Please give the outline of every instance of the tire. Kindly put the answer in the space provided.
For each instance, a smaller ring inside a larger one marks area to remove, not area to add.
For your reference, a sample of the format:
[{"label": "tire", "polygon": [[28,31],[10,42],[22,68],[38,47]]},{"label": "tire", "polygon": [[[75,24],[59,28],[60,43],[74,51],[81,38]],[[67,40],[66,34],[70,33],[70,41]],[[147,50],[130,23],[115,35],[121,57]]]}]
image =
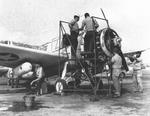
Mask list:
[{"label": "tire", "polygon": [[63,94],[63,90],[66,89],[67,89],[67,85],[65,80],[61,79],[58,79],[55,84],[55,88],[56,92],[61,94],[62,92]]}]

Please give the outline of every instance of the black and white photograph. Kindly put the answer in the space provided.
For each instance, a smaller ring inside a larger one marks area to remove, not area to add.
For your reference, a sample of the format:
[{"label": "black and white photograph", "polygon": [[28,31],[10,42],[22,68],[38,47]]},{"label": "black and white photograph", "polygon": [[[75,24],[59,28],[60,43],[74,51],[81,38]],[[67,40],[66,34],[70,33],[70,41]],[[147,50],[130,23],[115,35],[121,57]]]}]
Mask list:
[{"label": "black and white photograph", "polygon": [[0,0],[0,116],[150,116],[150,42],[149,35],[150,33],[150,9],[148,0]]}]

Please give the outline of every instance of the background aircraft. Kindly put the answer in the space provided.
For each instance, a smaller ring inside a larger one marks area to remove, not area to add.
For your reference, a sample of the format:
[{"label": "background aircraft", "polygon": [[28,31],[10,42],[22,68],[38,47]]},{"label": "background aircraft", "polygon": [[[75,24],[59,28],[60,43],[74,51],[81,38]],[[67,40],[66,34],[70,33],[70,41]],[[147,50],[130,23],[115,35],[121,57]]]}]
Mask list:
[{"label": "background aircraft", "polygon": [[0,66],[0,77],[4,76],[8,71],[10,68],[8,67]]},{"label": "background aircraft", "polygon": [[[58,51],[52,52],[35,48],[28,47],[29,45],[28,46],[24,44],[17,43],[13,44],[13,42],[9,42],[5,43],[3,42],[1,43],[0,44],[0,66],[9,67],[13,69],[13,76],[18,77],[22,76],[24,78],[31,78],[32,73],[31,73],[33,69],[33,64],[40,64],[44,69],[46,75],[44,76],[48,77],[53,75],[58,74],[59,65],[57,65],[65,60],[65,58],[64,56],[60,56],[58,55]],[[0,71],[1,73],[5,71],[1,71]],[[4,68],[2,69],[4,70]]]}]

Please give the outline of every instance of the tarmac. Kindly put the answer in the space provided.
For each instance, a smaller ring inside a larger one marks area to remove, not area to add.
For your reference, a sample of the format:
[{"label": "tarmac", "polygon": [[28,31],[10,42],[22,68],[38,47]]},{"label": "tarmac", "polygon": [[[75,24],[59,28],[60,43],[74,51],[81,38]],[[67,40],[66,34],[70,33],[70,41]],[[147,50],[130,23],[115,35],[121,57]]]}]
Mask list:
[{"label": "tarmac", "polygon": [[[108,94],[107,90],[99,93],[97,97],[98,97],[98,101],[92,102],[94,101],[90,101],[90,98],[94,95],[90,92],[85,91],[79,92],[80,91],[72,92],[68,92],[65,94],[61,96],[62,95],[55,95],[54,92],[49,93],[41,96],[36,96],[35,98],[35,102],[32,107],[26,107],[23,98],[26,94],[26,91],[24,87],[18,88],[12,88],[8,86],[5,84],[6,80],[7,79],[1,78],[0,81],[0,116],[128,116],[150,116],[150,83],[150,69],[143,71],[143,80],[144,92],[142,93],[134,93],[133,90],[132,77],[128,77],[128,78],[123,80],[122,89],[122,96],[119,98],[113,98]],[[107,89],[107,84],[106,87]]]}]

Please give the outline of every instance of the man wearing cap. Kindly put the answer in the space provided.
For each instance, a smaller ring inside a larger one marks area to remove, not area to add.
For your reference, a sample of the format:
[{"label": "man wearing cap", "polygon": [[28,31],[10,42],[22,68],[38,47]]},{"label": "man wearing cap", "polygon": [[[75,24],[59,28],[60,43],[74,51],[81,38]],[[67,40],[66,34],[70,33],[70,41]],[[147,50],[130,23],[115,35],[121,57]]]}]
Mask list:
[{"label": "man wearing cap", "polygon": [[92,19],[89,14],[90,13],[85,13],[85,18],[82,22],[82,25],[80,29],[81,30],[85,29],[86,33],[85,37],[84,38],[84,48],[85,52],[90,52],[88,51],[93,52],[94,46],[94,42],[96,31],[96,30],[99,26],[96,20]]},{"label": "man wearing cap", "polygon": [[76,51],[78,43],[78,40],[77,40],[79,33],[79,27],[77,22],[79,21],[79,16],[78,15],[74,15],[74,19],[69,23],[69,25],[71,36],[71,53],[74,58],[76,55]]}]

